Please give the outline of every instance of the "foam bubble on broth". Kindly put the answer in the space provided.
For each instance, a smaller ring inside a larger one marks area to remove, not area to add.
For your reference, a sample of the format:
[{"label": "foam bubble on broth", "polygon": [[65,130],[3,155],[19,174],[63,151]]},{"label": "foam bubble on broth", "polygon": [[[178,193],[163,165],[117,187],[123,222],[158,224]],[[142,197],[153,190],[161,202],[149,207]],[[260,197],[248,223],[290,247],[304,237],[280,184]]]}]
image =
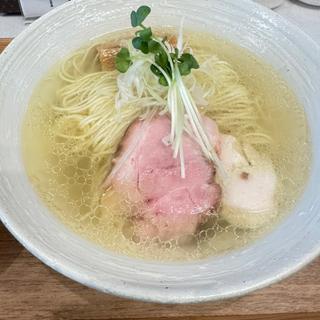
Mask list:
[{"label": "foam bubble on broth", "polygon": [[[125,195],[119,195],[111,189],[102,191],[101,184],[111,164],[113,154],[95,155],[90,148],[85,149],[80,146],[79,141],[56,135],[60,127],[66,130],[80,130],[70,121],[67,128],[65,121],[58,113],[53,111],[51,106],[56,103],[56,92],[65,86],[67,82],[57,79],[59,65],[55,66],[39,84],[33,94],[23,127],[23,153],[27,172],[39,196],[56,215],[75,232],[108,249],[119,253],[140,258],[163,261],[200,259],[248,245],[272,229],[293,207],[302,191],[307,178],[310,159],[310,148],[306,121],[304,113],[295,96],[276,72],[247,51],[223,40],[209,37],[205,34],[189,33],[189,43],[196,53],[198,47],[204,48],[221,59],[230,63],[239,76],[241,82],[260,103],[261,115],[257,120],[259,124],[272,139],[273,143],[259,150],[267,155],[272,159],[278,178],[277,202],[278,206],[278,216],[265,227],[253,231],[236,228],[223,221],[215,211],[208,215],[196,234],[161,242],[159,238],[141,239],[136,235],[134,224],[129,217],[139,212],[140,208],[127,202]],[[90,73],[98,71],[98,63],[84,66],[83,74]],[[123,37],[123,32],[104,38],[112,43],[119,37]],[[221,123],[220,128],[223,132],[233,134],[237,137],[238,132],[230,131]],[[94,52],[90,52],[86,60],[94,59]],[[214,100],[208,102],[214,105]]]}]

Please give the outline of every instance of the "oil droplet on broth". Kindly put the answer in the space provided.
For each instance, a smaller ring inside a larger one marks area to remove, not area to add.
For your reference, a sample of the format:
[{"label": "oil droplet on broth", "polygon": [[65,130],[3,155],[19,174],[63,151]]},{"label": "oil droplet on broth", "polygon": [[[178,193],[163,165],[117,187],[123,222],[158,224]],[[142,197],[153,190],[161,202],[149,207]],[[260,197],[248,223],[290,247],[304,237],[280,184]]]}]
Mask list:
[{"label": "oil droplet on broth", "polygon": [[88,157],[83,157],[78,160],[78,168],[82,169],[86,169],[84,170],[91,168],[91,159]]}]

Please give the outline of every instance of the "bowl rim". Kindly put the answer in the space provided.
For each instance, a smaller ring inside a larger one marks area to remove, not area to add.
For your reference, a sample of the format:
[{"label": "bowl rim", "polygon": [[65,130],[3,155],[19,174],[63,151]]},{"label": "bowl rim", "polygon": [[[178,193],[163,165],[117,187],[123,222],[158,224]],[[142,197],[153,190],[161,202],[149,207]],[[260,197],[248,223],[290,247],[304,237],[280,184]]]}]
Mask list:
[{"label": "bowl rim", "polygon": [[[142,291],[131,287],[130,293],[127,292],[128,287],[126,286],[115,288],[102,285],[92,280],[83,279],[79,273],[75,272],[74,268],[69,264],[65,264],[63,257],[59,260],[53,259],[52,255],[48,252],[41,251],[38,247],[36,240],[25,238],[20,235],[19,229],[21,229],[10,216],[10,215],[0,202],[0,220],[9,231],[28,251],[42,262],[54,270],[73,280],[86,286],[97,290],[104,293],[109,293],[120,297],[149,302],[154,302],[170,304],[180,303],[195,303],[221,300],[231,298],[238,297],[256,290],[265,287],[288,277],[308,264],[318,256],[320,255],[320,246],[304,254],[299,262],[292,262],[288,265],[286,270],[283,270],[256,283],[250,286],[249,285],[235,292],[229,292],[216,295],[212,292],[204,296],[192,297],[173,296],[162,294],[159,296],[150,296],[147,289]],[[0,66],[5,59],[1,58],[12,53],[32,32],[48,18],[62,12],[67,8],[73,6],[73,1],[63,4],[42,16],[25,29],[15,38],[11,42],[4,50],[0,56]],[[316,41],[297,26],[279,14],[275,12],[249,0],[243,0],[243,6],[250,6],[263,15],[279,19],[284,27],[289,29],[303,37],[316,51],[320,52],[320,46]],[[85,0],[78,0],[77,2],[85,2]]]}]

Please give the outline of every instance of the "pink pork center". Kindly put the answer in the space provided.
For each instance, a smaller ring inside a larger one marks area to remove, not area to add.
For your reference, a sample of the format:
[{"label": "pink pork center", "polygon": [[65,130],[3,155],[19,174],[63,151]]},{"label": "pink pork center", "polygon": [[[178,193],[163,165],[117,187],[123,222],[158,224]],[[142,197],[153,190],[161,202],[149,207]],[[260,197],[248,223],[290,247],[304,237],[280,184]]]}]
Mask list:
[{"label": "pink pork center", "polygon": [[[198,144],[187,134],[183,134],[183,146],[186,178],[181,178],[180,158],[173,158],[173,149],[167,142],[171,124],[168,116],[158,116],[143,125],[143,121],[137,121],[130,126],[122,142],[120,155],[114,160],[122,164],[113,175],[112,182],[113,189],[121,194],[140,209],[133,213],[136,230],[140,238],[144,239],[157,236],[163,240],[167,240],[195,233],[205,214],[218,206],[221,196],[221,189],[214,181],[215,171],[214,166],[206,161]],[[219,131],[214,121],[204,117],[203,121],[210,139],[219,153]]]}]

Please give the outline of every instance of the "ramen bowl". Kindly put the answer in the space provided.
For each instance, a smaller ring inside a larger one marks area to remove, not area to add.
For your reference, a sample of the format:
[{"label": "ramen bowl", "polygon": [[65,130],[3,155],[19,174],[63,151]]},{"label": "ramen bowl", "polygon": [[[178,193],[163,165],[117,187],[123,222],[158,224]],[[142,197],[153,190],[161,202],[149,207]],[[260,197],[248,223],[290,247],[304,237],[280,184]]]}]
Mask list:
[{"label": "ramen bowl", "polygon": [[[320,251],[320,203],[319,199],[320,163],[320,107],[320,49],[308,36],[275,13],[250,1],[209,1],[203,0],[133,1],[78,0],[65,4],[39,19],[14,40],[0,57],[0,218],[9,231],[34,255],[53,269],[78,282],[101,291],[130,298],[167,303],[183,303],[222,299],[242,295],[280,280],[298,270],[317,256]],[[21,149],[21,126],[33,89],[50,67],[69,53],[89,41],[106,33],[129,27],[128,18],[131,10],[143,4],[151,5],[153,12],[149,22],[153,25],[179,26],[181,17],[185,17],[186,26],[191,29],[208,32],[231,41],[251,51],[273,66],[289,84],[304,107],[307,117],[312,148],[312,158],[309,179],[302,195],[291,213],[282,220],[273,231],[251,245],[222,255],[191,262],[161,263],[136,259],[110,252],[82,238],[65,227],[41,202],[28,179],[24,166]]]}]

